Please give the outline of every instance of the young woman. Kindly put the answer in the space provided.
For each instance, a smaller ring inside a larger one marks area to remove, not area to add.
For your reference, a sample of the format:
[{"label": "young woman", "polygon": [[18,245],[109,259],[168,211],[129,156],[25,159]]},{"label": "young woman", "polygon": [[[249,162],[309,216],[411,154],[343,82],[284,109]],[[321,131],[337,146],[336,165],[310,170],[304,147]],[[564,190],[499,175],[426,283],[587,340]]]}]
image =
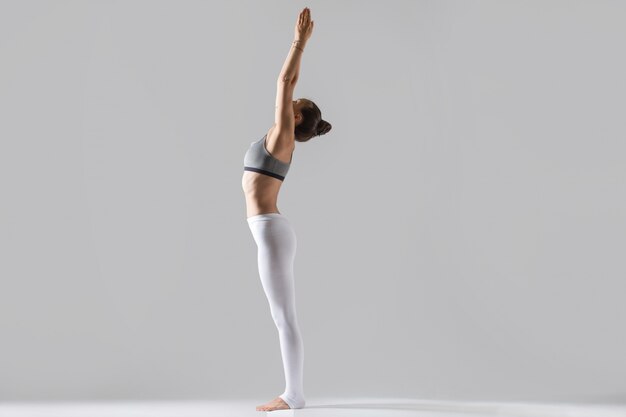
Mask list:
[{"label": "young woman", "polygon": [[260,279],[270,307],[271,314],[278,331],[286,385],[285,391],[277,397],[265,404],[256,407],[257,411],[304,408],[305,402],[303,387],[303,344],[296,317],[294,277],[293,267],[296,249],[296,235],[288,219],[279,212],[277,205],[278,193],[290,166],[296,141],[305,142],[312,138],[327,133],[332,126],[322,119],[320,109],[309,99],[293,99],[293,92],[298,79],[301,57],[314,26],[309,9],[305,8],[300,12],[295,29],[295,38],[277,81],[277,92],[274,124],[260,140],[252,143],[245,155],[242,182],[247,208],[247,221],[258,249],[257,260]]}]

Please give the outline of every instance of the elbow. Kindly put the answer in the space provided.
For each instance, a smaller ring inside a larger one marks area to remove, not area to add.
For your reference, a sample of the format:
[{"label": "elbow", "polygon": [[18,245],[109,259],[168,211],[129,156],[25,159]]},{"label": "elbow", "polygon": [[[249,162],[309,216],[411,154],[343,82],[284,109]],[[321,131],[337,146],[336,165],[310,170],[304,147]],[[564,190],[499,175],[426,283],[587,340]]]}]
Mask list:
[{"label": "elbow", "polygon": [[293,75],[281,74],[276,82],[279,83],[291,84],[292,85],[296,83],[298,79],[298,75]]}]

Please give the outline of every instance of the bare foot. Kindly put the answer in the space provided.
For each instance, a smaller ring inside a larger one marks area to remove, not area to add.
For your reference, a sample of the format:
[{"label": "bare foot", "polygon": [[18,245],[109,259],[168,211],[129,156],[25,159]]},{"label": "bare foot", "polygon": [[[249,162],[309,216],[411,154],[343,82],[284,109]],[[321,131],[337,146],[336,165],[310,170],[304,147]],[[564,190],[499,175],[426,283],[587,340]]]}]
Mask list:
[{"label": "bare foot", "polygon": [[277,410],[290,409],[289,405],[285,402],[280,397],[276,397],[276,398],[265,404],[256,407],[256,411],[270,411]]}]

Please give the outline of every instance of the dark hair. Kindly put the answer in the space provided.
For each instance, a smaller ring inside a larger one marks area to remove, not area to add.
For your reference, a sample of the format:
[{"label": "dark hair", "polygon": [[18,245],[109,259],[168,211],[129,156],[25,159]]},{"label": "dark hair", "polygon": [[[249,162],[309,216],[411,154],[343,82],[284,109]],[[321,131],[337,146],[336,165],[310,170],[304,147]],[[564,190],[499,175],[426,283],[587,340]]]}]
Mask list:
[{"label": "dark hair", "polygon": [[305,142],[316,136],[328,133],[331,129],[333,125],[322,119],[321,112],[317,105],[312,100],[304,99],[311,105],[305,106],[301,109],[302,116],[302,120],[295,128],[295,140],[301,142]]}]

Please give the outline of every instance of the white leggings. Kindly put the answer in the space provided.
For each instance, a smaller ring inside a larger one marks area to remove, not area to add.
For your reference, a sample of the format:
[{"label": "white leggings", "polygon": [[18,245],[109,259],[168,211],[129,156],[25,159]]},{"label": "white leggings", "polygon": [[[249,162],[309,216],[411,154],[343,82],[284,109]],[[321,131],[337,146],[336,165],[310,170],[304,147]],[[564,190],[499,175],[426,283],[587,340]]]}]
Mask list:
[{"label": "white leggings", "polygon": [[278,331],[286,385],[285,392],[279,396],[293,409],[304,407],[305,401],[303,391],[303,363],[304,355],[303,342],[299,329],[296,314],[294,278],[294,262],[296,250],[296,235],[291,225],[286,217],[280,213],[263,213],[246,218],[258,248],[258,269],[262,285],[270,307],[271,315],[276,325]]}]

